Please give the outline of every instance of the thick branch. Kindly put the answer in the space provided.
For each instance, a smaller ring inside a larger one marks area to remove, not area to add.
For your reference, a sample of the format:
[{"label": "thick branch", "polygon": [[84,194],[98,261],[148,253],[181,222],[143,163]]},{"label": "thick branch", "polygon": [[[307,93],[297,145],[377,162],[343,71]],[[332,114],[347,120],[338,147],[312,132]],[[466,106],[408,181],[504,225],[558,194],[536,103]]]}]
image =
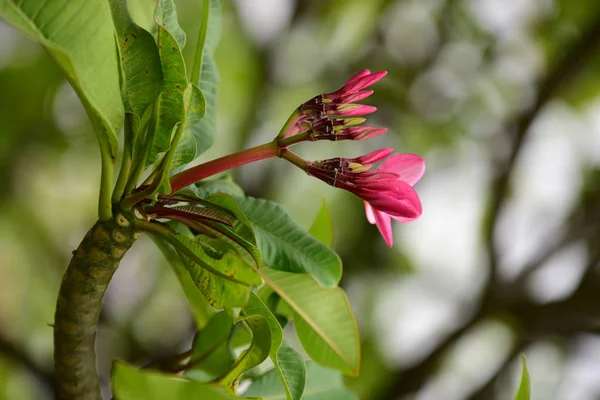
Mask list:
[{"label": "thick branch", "polygon": [[57,302],[54,330],[56,380],[60,399],[79,400],[100,400],[101,396],[96,367],[95,342],[98,321],[105,291],[123,256],[136,239],[133,223],[119,213],[115,218],[105,222],[97,222],[87,234],[76,251],[63,278]]}]

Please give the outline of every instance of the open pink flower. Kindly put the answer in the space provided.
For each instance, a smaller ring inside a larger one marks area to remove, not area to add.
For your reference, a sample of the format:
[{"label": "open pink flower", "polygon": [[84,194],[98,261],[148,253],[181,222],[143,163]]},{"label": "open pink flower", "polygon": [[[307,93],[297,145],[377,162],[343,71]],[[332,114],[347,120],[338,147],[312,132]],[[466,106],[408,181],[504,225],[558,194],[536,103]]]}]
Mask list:
[{"label": "open pink flower", "polygon": [[376,107],[354,103],[371,95],[373,91],[364,89],[372,85],[384,77],[388,73],[384,71],[372,73],[368,70],[364,70],[347,81],[341,88],[334,92],[323,94],[319,94],[301,105],[290,118],[284,129],[278,136],[282,139],[296,136],[298,141],[311,140],[363,140],[383,134],[387,129],[367,126],[359,127],[353,126],[366,121],[361,118],[352,118],[366,115],[377,111]]},{"label": "open pink flower", "polygon": [[[318,178],[331,185],[349,191],[362,199],[369,204],[373,211],[403,220],[412,220],[418,218],[422,211],[419,197],[410,184],[403,176],[407,175],[410,182],[414,179],[412,175],[419,174],[417,181],[423,173],[423,161],[419,157],[407,154],[398,154],[393,156],[374,171],[374,163],[380,162],[394,150],[387,147],[357,158],[337,158],[308,163],[305,170],[311,175]],[[384,234],[384,239],[389,243],[388,239],[392,237],[389,229],[390,234]]]},{"label": "open pink flower", "polygon": [[[412,154],[394,154],[381,164],[377,172],[384,173],[392,173],[397,175],[396,180],[408,186],[412,186],[420,180],[424,173],[425,169],[425,165],[423,159],[416,155]],[[421,203],[414,209],[419,211],[413,215],[400,215],[388,212],[376,202],[365,200],[365,210],[368,221],[372,224],[376,224],[383,238],[390,247],[393,245],[393,236],[391,222],[392,218],[402,223],[406,223],[416,220],[421,214]]]}]

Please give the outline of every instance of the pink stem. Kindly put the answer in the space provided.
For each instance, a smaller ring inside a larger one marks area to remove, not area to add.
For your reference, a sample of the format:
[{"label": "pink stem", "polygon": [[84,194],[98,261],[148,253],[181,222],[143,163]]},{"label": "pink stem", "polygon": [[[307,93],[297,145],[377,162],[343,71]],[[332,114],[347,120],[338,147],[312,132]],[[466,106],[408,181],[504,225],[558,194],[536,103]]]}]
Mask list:
[{"label": "pink stem", "polygon": [[279,156],[280,149],[275,141],[254,147],[216,159],[183,171],[171,177],[170,181],[171,189],[171,194],[189,185],[216,174],[245,164],[264,159]]}]

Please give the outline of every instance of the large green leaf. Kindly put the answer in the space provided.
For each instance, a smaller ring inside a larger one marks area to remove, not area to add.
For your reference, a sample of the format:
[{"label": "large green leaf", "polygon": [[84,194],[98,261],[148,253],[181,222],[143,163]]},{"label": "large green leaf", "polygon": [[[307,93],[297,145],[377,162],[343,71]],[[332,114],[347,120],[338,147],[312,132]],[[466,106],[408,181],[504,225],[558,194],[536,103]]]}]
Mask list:
[{"label": "large green leaf", "polygon": [[307,273],[313,275],[322,286],[329,287],[335,287],[341,278],[342,268],[340,259],[336,253],[324,244],[313,237],[299,226],[285,211],[280,205],[266,200],[248,197],[236,199],[240,208],[253,225],[257,239],[257,243],[266,265],[271,268],[283,271],[298,273]]},{"label": "large green leaf", "polygon": [[514,400],[530,400],[530,379],[526,361],[525,356],[521,356],[521,363],[522,367],[520,383],[516,393],[515,392]]},{"label": "large green leaf", "polygon": [[216,308],[226,308],[239,307],[246,304],[252,286],[257,286],[261,284],[261,279],[251,266],[244,261],[233,252],[227,249],[218,249],[211,247],[205,242],[201,242],[182,235],[175,235],[176,239],[186,247],[178,250],[183,256],[184,263],[193,280],[210,304]]},{"label": "large green leaf", "polygon": [[309,230],[309,233],[314,237],[322,242],[328,246],[331,247],[333,243],[333,226],[331,218],[325,200],[323,199],[322,205],[314,221]]},{"label": "large green leaf", "polygon": [[[275,370],[281,382],[280,387],[282,388],[284,397],[288,400],[301,400],[306,381],[306,369],[304,361],[301,355],[283,341],[283,331],[281,326],[276,318],[267,307],[256,295],[252,294],[247,304],[243,310],[245,315],[259,315],[265,318],[269,325],[271,334],[271,345],[269,353],[271,359],[275,367]],[[260,396],[263,394],[256,392],[254,396]]]},{"label": "large green leaf", "polygon": [[[205,117],[198,123],[192,127],[192,132],[195,138],[197,155],[200,155],[212,146],[215,140],[215,136],[217,113],[217,96],[220,77],[216,63],[214,59],[214,53],[220,38],[221,26],[221,0],[210,0],[203,3],[210,3],[208,9],[203,9],[203,21],[204,25],[200,27],[201,33],[197,45],[199,51],[196,52],[196,57],[202,61],[196,63],[195,68],[200,68],[199,80],[198,84],[205,96],[207,109]],[[193,71],[194,76],[199,71]]]},{"label": "large green leaf", "polygon": [[121,92],[126,112],[130,112],[136,116],[139,121],[150,104],[152,104],[161,91],[163,76],[158,48],[152,35],[141,27],[134,23],[127,10],[126,0],[110,0],[111,10],[115,28],[116,43],[118,48],[121,71]]},{"label": "large green leaf", "polygon": [[348,375],[357,376],[360,368],[360,344],[358,328],[347,298],[342,289],[338,288],[322,288],[311,276],[304,274],[292,274],[268,268],[263,268],[259,272],[266,283],[295,311],[294,320],[298,337],[304,348],[313,360],[325,366],[336,369]]},{"label": "large green leaf", "polygon": [[214,309],[210,306],[202,293],[192,279],[190,274],[184,265],[182,257],[167,243],[157,236],[150,234],[151,239],[153,240],[173,269],[181,285],[195,320],[196,326],[200,329],[206,326],[211,317],[214,313]]},{"label": "large green leaf", "polygon": [[[185,112],[181,135],[179,139],[171,145],[176,147],[173,157],[171,161],[170,169],[186,164],[195,158],[196,151],[196,144],[195,139],[191,132],[191,127],[193,126],[204,117],[206,108],[206,102],[202,91],[194,84],[189,84],[188,90],[184,94],[184,108]],[[170,184],[169,191],[170,193]]]},{"label": "large green leaf", "polygon": [[123,107],[119,87],[119,70],[113,23],[108,2],[101,0],[74,1],[68,0],[41,1],[37,0],[2,0],[0,4],[0,16],[32,38],[40,42],[49,52],[64,71],[69,81],[81,100],[91,120],[99,140],[102,151],[115,158],[118,150],[118,132],[123,122]]},{"label": "large green leaf", "polygon": [[[303,400],[358,400],[357,396],[344,386],[342,375],[338,372],[318,365],[308,360],[306,363],[307,369],[307,381],[304,393]],[[260,397],[264,400],[286,400],[286,393],[279,380],[275,370],[271,370],[254,381],[247,391],[244,394],[245,397]]]},{"label": "large green leaf", "polygon": [[252,339],[249,348],[244,350],[233,366],[221,377],[216,382],[234,394],[235,391],[235,385],[241,374],[250,369],[259,365],[268,357],[271,344],[271,333],[269,325],[267,321],[263,316],[257,315],[246,316],[242,317],[236,322],[246,325],[252,333]]},{"label": "large green leaf", "polygon": [[186,371],[186,375],[193,379],[203,381],[211,381],[226,373],[234,364],[235,360],[230,343],[234,326],[232,317],[228,315],[224,310],[215,314],[204,329],[198,331],[193,341],[190,363],[192,367]]},{"label": "large green leaf", "polygon": [[162,400],[166,399],[175,400],[203,399],[218,400],[230,400],[238,398],[222,392],[210,385],[159,373],[153,371],[141,370],[120,362],[116,362],[113,367],[112,374],[112,388],[115,398],[122,400]]},{"label": "large green leaf", "polygon": [[191,190],[200,198],[205,198],[213,194],[220,193],[230,194],[233,197],[241,197],[245,195],[242,188],[230,179],[225,179],[221,178],[219,179],[209,179],[200,181],[195,184],[188,187]]},{"label": "large green leaf", "polygon": [[[146,163],[148,165],[156,161],[158,155],[170,149],[171,139],[176,126],[184,118],[184,92],[188,85],[184,60],[178,41],[175,36],[180,31],[174,27],[175,23],[172,18],[172,9],[165,5],[156,7],[154,19],[158,27],[157,39],[164,79],[163,87],[155,105],[155,114],[146,140],[153,142]],[[160,0],[159,5],[170,1],[166,0]]]}]

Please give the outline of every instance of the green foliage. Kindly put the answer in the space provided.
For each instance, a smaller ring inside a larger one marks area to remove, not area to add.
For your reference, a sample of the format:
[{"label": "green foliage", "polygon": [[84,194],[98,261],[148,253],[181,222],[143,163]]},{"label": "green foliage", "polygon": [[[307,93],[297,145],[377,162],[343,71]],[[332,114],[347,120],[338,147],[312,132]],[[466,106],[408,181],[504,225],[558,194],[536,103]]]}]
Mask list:
[{"label": "green foliage", "polygon": [[322,242],[327,246],[331,247],[333,243],[333,225],[330,214],[327,207],[325,200],[323,200],[321,207],[314,221],[309,230],[309,233],[314,237]]},{"label": "green foliage", "polygon": [[[281,326],[278,321],[264,303],[255,295],[252,295],[243,310],[246,315],[258,315],[263,317],[267,321],[270,328],[271,341],[270,346],[269,355],[275,367],[276,374],[280,383],[277,387],[282,389],[282,393],[287,400],[298,400],[302,398],[306,381],[306,367],[302,356],[291,347],[287,343],[283,341],[283,331]],[[261,396],[265,394],[257,390],[254,396]]]},{"label": "green foliage", "polygon": [[530,384],[530,379],[526,361],[525,356],[521,356],[521,377],[520,381],[519,386],[516,393],[515,392],[514,400],[530,400],[531,395]]},{"label": "green foliage", "polygon": [[238,199],[238,203],[241,209],[253,225],[256,233],[257,243],[266,265],[274,269],[297,273],[307,273],[313,275],[322,286],[329,287],[335,287],[341,278],[342,268],[341,262],[337,254],[325,245],[311,236],[296,223],[285,211],[282,207],[275,203],[266,200],[247,197],[242,199]]},{"label": "green foliage", "polygon": [[217,94],[220,77],[216,63],[214,59],[214,53],[220,37],[221,29],[221,0],[204,0],[202,13],[203,17],[196,51],[193,71],[191,81],[198,84],[205,96],[207,109],[205,117],[191,128],[196,143],[197,155],[201,154],[210,148],[214,144],[216,133],[217,103]]},{"label": "green foliage", "polygon": [[141,399],[152,400],[160,400],[169,399],[176,400],[199,399],[224,400],[235,399],[236,397],[223,393],[211,386],[212,385],[186,380],[173,376],[150,371],[139,370],[120,362],[116,362],[113,367],[112,376],[112,382],[113,394],[120,400],[137,400]]},{"label": "green foliage", "polygon": [[[342,376],[340,373],[318,365],[313,362],[308,361],[306,364],[307,370],[307,379],[306,388],[302,400],[357,400],[358,397],[344,386]],[[271,400],[284,400],[288,399],[275,370],[271,370],[254,381],[250,387],[243,395],[249,398],[253,396]]]},{"label": "green foliage", "polygon": [[96,132],[102,151],[116,159],[118,147],[118,132],[123,122],[123,106],[119,89],[119,69],[114,37],[114,30],[109,5],[106,0],[90,0],[83,3],[68,1],[46,2],[42,8],[37,0],[27,0],[21,1],[7,0],[0,2],[0,16],[23,32],[43,45],[63,70],[87,111]]},{"label": "green foliage", "polygon": [[305,350],[311,358],[325,366],[336,369],[348,375],[356,376],[359,372],[360,364],[360,345],[358,328],[347,298],[344,292],[339,288],[322,288],[310,275],[288,273],[268,268],[260,269],[261,275],[266,284],[272,288],[295,312],[294,319],[297,335]]}]

